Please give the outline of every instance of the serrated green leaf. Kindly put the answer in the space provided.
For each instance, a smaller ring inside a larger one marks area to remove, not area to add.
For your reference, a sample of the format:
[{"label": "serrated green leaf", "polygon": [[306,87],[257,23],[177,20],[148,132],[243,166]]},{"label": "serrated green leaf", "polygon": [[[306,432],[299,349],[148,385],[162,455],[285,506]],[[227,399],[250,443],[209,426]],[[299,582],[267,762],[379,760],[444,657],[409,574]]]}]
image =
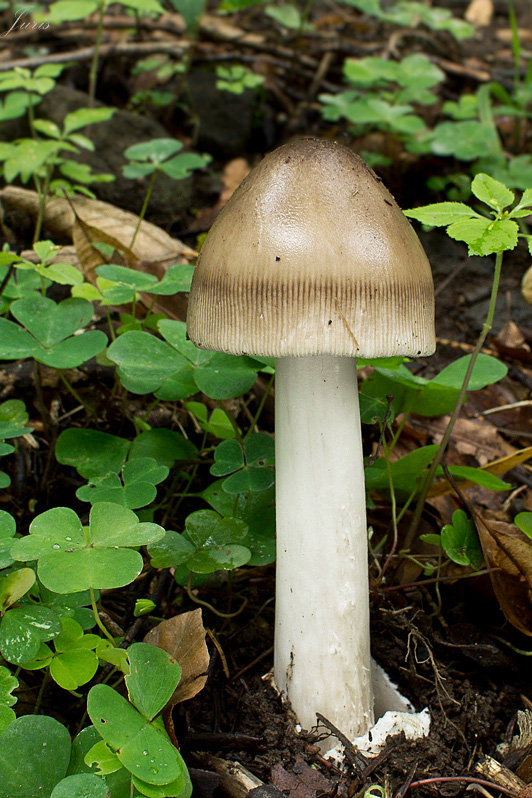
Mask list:
[{"label": "serrated green leaf", "polygon": [[504,185],[487,174],[479,173],[474,178],[471,185],[471,191],[478,199],[495,209],[503,209],[512,204],[515,199],[514,193]]},{"label": "serrated green leaf", "polygon": [[109,120],[115,112],[116,108],[80,108],[66,115],[63,122],[64,135],[67,136],[73,132],[90,125]]},{"label": "serrated green leaf", "polygon": [[[478,216],[474,211],[465,204],[457,202],[441,202],[419,208],[407,210],[403,211],[406,216],[417,220],[424,224],[434,226],[446,226],[458,221],[469,220]],[[486,219],[488,225],[491,220]]]},{"label": "serrated green leaf", "polygon": [[459,241],[463,241],[471,247],[484,236],[490,225],[494,224],[490,219],[470,218],[453,222],[447,229],[447,234],[452,238]]}]

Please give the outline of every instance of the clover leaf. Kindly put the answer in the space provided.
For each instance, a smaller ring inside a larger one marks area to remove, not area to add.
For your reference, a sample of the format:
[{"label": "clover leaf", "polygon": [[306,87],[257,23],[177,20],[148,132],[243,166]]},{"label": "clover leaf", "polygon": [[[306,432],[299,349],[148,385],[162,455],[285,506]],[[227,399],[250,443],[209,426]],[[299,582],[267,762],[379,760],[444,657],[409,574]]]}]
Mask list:
[{"label": "clover leaf", "polygon": [[248,531],[248,525],[240,519],[223,517],[213,510],[201,510],[190,513],[185,522],[185,530],[183,534],[172,531],[168,531],[163,538],[148,547],[148,551],[152,559],[152,566],[160,568],[184,565],[188,570],[198,574],[206,574],[221,570],[232,570],[248,562],[252,555],[251,550],[240,542],[246,538]]},{"label": "clover leaf", "polygon": [[164,535],[164,530],[156,524],[145,522],[141,523],[132,511],[116,504],[100,502],[94,505],[90,514],[89,527],[83,528],[77,514],[69,508],[59,507],[47,511],[36,517],[30,527],[30,534],[17,541],[11,549],[11,556],[19,560],[38,560],[38,575],[44,586],[57,593],[73,593],[92,588],[100,589],[122,587],[135,579],[142,569],[143,563],[141,554],[133,548],[155,542]]},{"label": "clover leaf", "polygon": [[168,475],[169,471],[168,467],[158,465],[154,458],[142,457],[128,461],[123,467],[121,472],[122,482],[119,475],[111,472],[104,477],[92,477],[89,485],[83,486],[76,491],[76,496],[81,500],[93,503],[100,502],[113,502],[129,508],[134,509],[148,505],[154,500],[157,492],[155,485],[163,481]]},{"label": "clover leaf", "polygon": [[15,301],[11,306],[11,313],[20,322],[20,326],[4,318],[0,318],[0,357],[9,360],[31,357],[44,364],[56,368],[72,368],[80,365],[103,350],[108,339],[102,331],[89,331],[79,335],[73,335],[90,321],[93,311],[91,303],[83,299],[72,298],[64,300],[58,304],[52,300],[39,294],[34,294]]},{"label": "clover leaf", "polygon": [[157,398],[170,401],[184,399],[200,391],[214,399],[227,399],[242,395],[253,386],[260,364],[251,358],[201,350],[186,338],[186,323],[163,318],[158,324],[158,328],[165,341],[143,331],[127,331],[114,341],[108,349],[108,358],[118,364],[118,373],[123,384],[127,389],[140,394],[153,392]]},{"label": "clover leaf", "polygon": [[0,666],[0,732],[11,722],[15,719],[15,713],[11,708],[18,699],[11,694],[19,685],[18,681],[5,666]]},{"label": "clover leaf", "polygon": [[220,476],[231,474],[223,483],[223,489],[227,492],[233,494],[265,490],[274,484],[274,470],[269,467],[274,465],[274,440],[265,433],[254,433],[247,438],[243,446],[234,440],[225,440],[217,446],[214,456],[215,461],[210,470],[213,475]]},{"label": "clover leaf", "polygon": [[54,645],[56,652],[50,664],[50,674],[56,683],[68,690],[75,690],[92,679],[98,669],[98,657],[94,650],[102,640],[98,635],[90,634],[84,634],[81,625],[71,618],[65,617],[61,619],[62,631],[54,638]]}]

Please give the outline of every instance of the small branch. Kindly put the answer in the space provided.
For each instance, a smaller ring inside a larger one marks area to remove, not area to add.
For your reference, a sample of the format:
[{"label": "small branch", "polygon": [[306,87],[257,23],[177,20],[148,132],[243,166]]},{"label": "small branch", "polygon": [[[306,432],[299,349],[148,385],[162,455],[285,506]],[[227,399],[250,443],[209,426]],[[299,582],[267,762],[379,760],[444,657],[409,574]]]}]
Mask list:
[{"label": "small branch", "polygon": [[[105,44],[100,47],[99,54],[100,58],[116,55],[125,55],[129,56],[146,55],[154,53],[166,53],[182,58],[190,46],[189,42],[182,42],[178,45],[174,42],[146,42],[142,43]],[[91,61],[96,53],[96,45],[78,50],[44,56],[37,56],[0,62],[0,72],[6,72],[18,67],[32,69],[49,63],[63,63],[85,61]]]}]

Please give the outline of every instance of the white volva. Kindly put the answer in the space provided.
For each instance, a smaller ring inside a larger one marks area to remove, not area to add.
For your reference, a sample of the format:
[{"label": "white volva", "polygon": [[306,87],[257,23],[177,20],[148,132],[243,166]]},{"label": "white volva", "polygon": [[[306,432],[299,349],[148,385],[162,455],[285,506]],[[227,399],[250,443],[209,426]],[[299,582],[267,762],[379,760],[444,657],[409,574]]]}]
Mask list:
[{"label": "white volva", "polygon": [[373,702],[370,663],[367,534],[360,419],[355,358],[321,356],[277,358],[276,363],[275,406],[277,565],[274,675],[277,687],[287,696],[301,725],[308,730],[316,724],[316,712],[321,713],[351,739],[366,732],[373,722]]}]

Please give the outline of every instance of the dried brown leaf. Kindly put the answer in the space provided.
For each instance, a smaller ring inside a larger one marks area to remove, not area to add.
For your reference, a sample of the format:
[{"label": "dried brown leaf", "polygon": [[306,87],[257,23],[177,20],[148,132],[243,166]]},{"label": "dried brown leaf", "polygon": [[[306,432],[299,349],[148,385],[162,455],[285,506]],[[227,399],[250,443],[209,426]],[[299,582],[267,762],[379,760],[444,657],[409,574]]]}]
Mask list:
[{"label": "dried brown leaf", "polygon": [[493,0],[471,0],[465,14],[465,19],[476,27],[482,27],[490,25],[494,11],[494,7]]},{"label": "dried brown leaf", "polygon": [[[532,360],[531,349],[520,329],[513,321],[509,320],[497,336],[491,339],[496,348],[499,353],[505,356],[528,362]],[[532,302],[532,273],[531,276],[531,290],[530,299]]]},{"label": "dried brown leaf", "polygon": [[532,266],[525,273],[521,285],[522,293],[525,300],[530,304],[532,304]]},{"label": "dried brown leaf", "polygon": [[145,636],[144,642],[160,647],[172,655],[180,665],[182,670],[182,677],[170,701],[171,706],[193,697],[205,686],[209,661],[209,655],[205,640],[205,630],[203,626],[201,608],[174,617],[160,623]]},{"label": "dried brown leaf", "polygon": [[524,634],[532,636],[532,541],[522,534],[514,525],[501,521],[492,520],[477,525],[485,561],[489,568],[498,569],[491,572],[490,576],[495,593],[504,615],[513,626]]},{"label": "dried brown leaf", "polygon": [[[53,198],[46,204],[43,223],[48,234],[57,239],[71,239],[75,246],[85,276],[91,282],[96,282],[95,268],[106,262],[102,254],[91,244],[99,242],[108,244],[124,255],[117,255],[113,261],[152,274],[161,279],[169,265],[176,262],[187,262],[196,257],[197,253],[155,225],[142,220],[132,247],[132,242],[138,222],[138,216],[101,201],[83,197],[76,197],[72,199]],[[0,191],[0,201],[11,210],[17,210],[36,220],[38,210],[38,194],[30,190],[9,186]],[[152,306],[153,297],[141,294],[141,302],[146,307],[152,307],[155,312],[164,312],[172,319],[184,319],[186,315],[186,297],[182,294],[158,297]]]},{"label": "dried brown leaf", "polygon": [[298,757],[290,773],[279,763],[272,768],[271,777],[272,782],[278,789],[289,792],[290,798],[315,798],[319,794],[330,793],[334,786],[334,783],[310,766],[299,757]]}]

